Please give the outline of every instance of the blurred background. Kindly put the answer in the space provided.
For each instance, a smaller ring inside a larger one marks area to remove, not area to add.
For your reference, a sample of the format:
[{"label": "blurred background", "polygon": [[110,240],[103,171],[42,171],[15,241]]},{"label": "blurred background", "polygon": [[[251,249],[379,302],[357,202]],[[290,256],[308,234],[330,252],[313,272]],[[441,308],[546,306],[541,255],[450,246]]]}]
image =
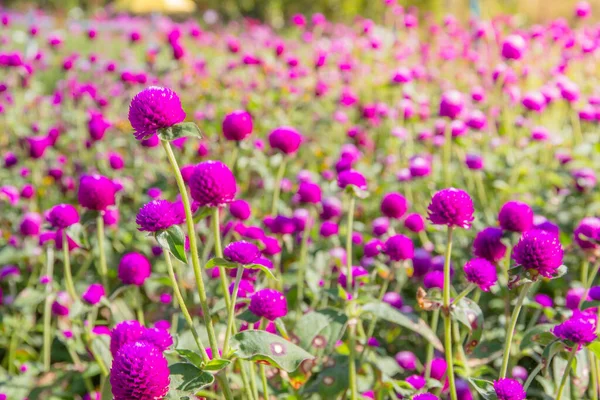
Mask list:
[{"label": "blurred background", "polygon": [[[119,11],[135,13],[145,13],[160,12],[174,14],[186,14],[195,13],[199,15],[209,10],[216,10],[223,19],[234,19],[243,16],[255,18],[268,22],[276,26],[283,23],[288,17],[296,13],[310,14],[320,12],[326,15],[329,19],[341,21],[348,20],[358,15],[370,18],[377,18],[385,12],[385,0],[2,0],[1,3],[13,8],[25,9],[35,6],[58,12],[66,12],[77,7],[85,11],[91,11],[106,7]],[[451,13],[463,19],[467,19],[472,15],[489,18],[502,14],[518,15],[522,22],[532,23],[545,21],[559,17],[570,17],[576,0],[393,0],[406,7],[416,6],[423,11],[428,11],[438,16]],[[591,0],[594,10],[600,10],[600,0]]]}]

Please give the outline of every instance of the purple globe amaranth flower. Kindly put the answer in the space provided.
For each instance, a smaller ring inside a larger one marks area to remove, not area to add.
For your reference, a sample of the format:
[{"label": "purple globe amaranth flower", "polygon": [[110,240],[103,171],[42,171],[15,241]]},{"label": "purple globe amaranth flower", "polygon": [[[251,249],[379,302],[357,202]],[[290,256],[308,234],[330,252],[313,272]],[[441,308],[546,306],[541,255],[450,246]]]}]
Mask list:
[{"label": "purple globe amaranth flower", "polygon": [[248,219],[251,215],[251,208],[248,202],[244,200],[239,199],[231,202],[229,206],[229,210],[232,216],[237,219],[244,221]]},{"label": "purple globe amaranth flower", "polygon": [[524,54],[526,47],[526,43],[524,38],[520,35],[516,34],[513,34],[506,37],[502,43],[501,54],[504,59],[510,59],[517,60],[521,58]]},{"label": "purple globe amaranth flower", "polygon": [[468,282],[475,284],[483,291],[487,292],[497,281],[497,276],[496,267],[489,261],[483,258],[476,258],[467,262],[464,267],[465,276]]},{"label": "purple globe amaranth flower", "polygon": [[236,241],[238,242],[233,242],[227,245],[223,251],[224,257],[226,260],[239,264],[246,265],[254,263],[261,255],[260,249],[252,243],[244,241]]},{"label": "purple globe amaranth flower", "polygon": [[433,224],[440,225],[446,225],[450,227],[460,227],[469,229],[474,218],[473,214],[474,210],[473,202],[470,196],[463,190],[452,188],[448,188],[435,193],[428,208],[429,219]]},{"label": "purple globe amaranth flower", "polygon": [[451,119],[456,118],[462,111],[464,107],[464,99],[462,94],[458,91],[454,90],[451,90],[443,93],[440,101],[439,110],[439,115],[442,117],[447,117]]},{"label": "purple globe amaranth flower", "polygon": [[426,381],[424,377],[420,375],[411,375],[406,378],[406,382],[410,384],[415,390],[419,390],[426,386]]},{"label": "purple globe amaranth flower", "polygon": [[420,214],[416,213],[411,214],[407,215],[404,221],[404,226],[412,232],[417,233],[422,232],[425,228],[425,220]]},{"label": "purple globe amaranth flower", "polygon": [[539,230],[531,230],[524,233],[519,241],[513,250],[512,258],[517,264],[522,266],[526,269],[534,270],[544,277],[549,278],[556,274],[557,269],[562,265],[563,256],[564,252],[559,240],[554,234]]},{"label": "purple globe amaranth flower", "polygon": [[384,247],[384,243],[380,240],[375,238],[368,241],[364,246],[364,255],[367,257],[375,257],[379,254],[380,254]]},{"label": "purple globe amaranth flower", "polygon": [[145,329],[137,320],[127,320],[119,323],[112,329],[110,335],[111,335],[110,348],[111,353],[114,357],[122,346],[127,343],[137,341],[141,336],[144,333]]},{"label": "purple globe amaranth flower", "polygon": [[577,18],[581,18],[582,19],[587,18],[590,14],[591,16],[591,6],[589,2],[587,1],[580,1],[576,4],[575,8],[574,13]]},{"label": "purple globe amaranth flower", "polygon": [[298,200],[302,203],[306,203],[315,204],[321,202],[322,196],[321,189],[319,185],[308,181],[304,181],[299,184],[298,193],[297,191]]},{"label": "purple globe amaranth flower", "polygon": [[384,196],[381,202],[380,209],[385,216],[389,218],[400,219],[405,213],[408,207],[406,199],[399,193],[389,193]]},{"label": "purple globe amaranth flower", "polygon": [[42,217],[39,213],[33,212],[28,212],[24,214],[19,227],[20,233],[24,236],[37,236],[40,234],[42,222],[43,222]]},{"label": "purple globe amaranth flower", "polygon": [[428,289],[436,288],[443,289],[444,283],[444,273],[441,271],[435,271],[435,270],[426,273],[424,277],[423,282],[424,286]]},{"label": "purple globe amaranth flower", "polygon": [[94,305],[100,302],[101,298],[105,296],[105,288],[100,284],[96,283],[90,285],[87,289],[82,295],[82,299],[88,303]]},{"label": "purple globe amaranth flower", "polygon": [[[351,270],[352,275],[352,279],[351,286],[355,287],[358,278],[364,277],[368,275],[368,271],[361,266],[353,266]],[[346,288],[347,286],[347,276],[345,272],[341,272],[338,278],[338,283],[341,287]],[[362,285],[362,281],[360,284]]]},{"label": "purple globe amaranth flower", "polygon": [[[255,291],[254,286],[251,281],[246,279],[245,275],[240,282],[237,295],[238,299],[241,298],[249,298]],[[230,295],[233,295],[234,288],[235,284],[233,281],[228,288]],[[244,276],[246,271],[253,272],[252,270],[248,270],[244,270]],[[235,273],[233,276],[236,277]],[[230,270],[235,272],[235,270]]]},{"label": "purple globe amaranth flower", "polygon": [[173,339],[171,335],[167,329],[162,329],[156,327],[152,328],[146,328],[141,335],[138,340],[147,342],[153,345],[161,351],[165,351],[166,350],[173,345]]},{"label": "purple globe amaranth flower", "polygon": [[134,252],[126,254],[122,257],[118,266],[118,278],[125,284],[130,284],[138,286],[143,285],[144,281],[151,275],[151,265],[147,258],[140,253]]},{"label": "purple globe amaranth flower", "polygon": [[[585,293],[585,289],[581,287],[576,287],[574,288],[570,288],[567,292],[565,296],[565,306],[567,309],[574,310],[579,309],[579,305],[582,298]],[[588,294],[588,298],[585,300],[591,300]]]},{"label": "purple globe amaranth flower", "polygon": [[554,305],[553,299],[549,296],[545,294],[539,293],[534,296],[534,301],[544,308],[552,308]]},{"label": "purple globe amaranth flower", "polygon": [[152,200],[141,207],[136,217],[136,221],[139,231],[152,232],[157,232],[168,229],[168,228],[177,223],[178,218],[173,203],[166,200]]},{"label": "purple globe amaranth flower", "polygon": [[525,203],[517,201],[509,201],[503,205],[499,213],[498,218],[500,226],[505,230],[515,232],[524,232],[532,228],[534,215],[533,211],[529,205]]},{"label": "purple globe amaranth flower", "polygon": [[137,140],[142,140],[147,139],[156,133],[158,129],[167,128],[184,121],[186,114],[182,108],[180,100],[177,94],[170,89],[161,87],[151,86],[138,93],[132,100],[130,105],[128,118],[134,130],[134,135]]},{"label": "purple globe amaranth flower", "polygon": [[126,344],[121,348],[114,358],[111,370],[110,379],[114,400],[138,400],[163,399],[168,392],[170,383],[168,363],[161,350],[150,343],[141,341]]},{"label": "purple globe amaranth flower", "polygon": [[517,365],[512,368],[511,372],[511,376],[515,379],[525,382],[526,381],[528,377],[528,373],[526,368]]},{"label": "purple globe amaranth flower", "polygon": [[395,292],[388,292],[383,295],[382,301],[388,304],[397,309],[401,309],[403,306],[403,300],[400,294]]},{"label": "purple globe amaranth flower", "polygon": [[465,159],[465,163],[470,170],[479,170],[483,169],[484,165],[483,158],[481,155],[472,153],[468,153],[470,154],[467,154]]},{"label": "purple globe amaranth flower", "polygon": [[338,224],[332,221],[324,221],[321,225],[320,229],[319,230],[319,234],[324,237],[329,237],[337,235],[339,232],[339,228]]},{"label": "purple globe amaranth flower", "polygon": [[48,221],[53,228],[59,229],[63,229],[68,227],[78,222],[79,222],[80,218],[77,209],[73,206],[69,204],[58,204],[51,208],[46,216],[46,220]]},{"label": "purple globe amaranth flower", "polygon": [[550,332],[559,338],[573,343],[579,346],[586,345],[596,340],[597,316],[593,313],[579,311],[575,310],[570,318],[552,328]]},{"label": "purple globe amaranth flower", "polygon": [[251,115],[247,112],[243,110],[236,110],[226,115],[222,123],[222,131],[225,138],[231,141],[241,141],[250,135],[253,130],[253,121]]},{"label": "purple globe amaranth flower", "polygon": [[271,321],[284,316],[287,315],[287,300],[283,294],[273,289],[262,289],[252,295],[249,307],[250,311],[259,317],[263,317]]},{"label": "purple globe amaranth flower", "polygon": [[90,210],[103,211],[108,207],[115,204],[115,194],[116,190],[115,185],[109,178],[99,175],[85,175],[80,178],[80,182],[78,192],[78,201],[81,206]]},{"label": "purple globe amaranth flower", "polygon": [[595,301],[596,301],[600,300],[600,286],[594,286],[590,288],[589,294],[589,298],[590,298]]},{"label": "purple globe amaranth flower", "polygon": [[402,351],[395,354],[395,359],[399,366],[405,370],[409,370],[409,371],[417,369],[417,358],[413,352],[409,351]]},{"label": "purple globe amaranth flower", "polygon": [[414,255],[414,247],[413,243],[411,239],[403,235],[398,234],[390,237],[386,240],[384,248],[384,253],[393,261],[398,261],[412,259]]},{"label": "purple globe amaranth flower", "polygon": [[367,184],[366,179],[363,174],[353,169],[349,169],[339,173],[337,181],[338,187],[343,189],[350,185],[356,186],[359,190],[367,190]]},{"label": "purple globe amaranth flower", "polygon": [[574,235],[574,240],[581,249],[586,250],[597,249],[600,245],[600,218],[594,217],[586,217],[580,222],[574,230],[573,237]]},{"label": "purple globe amaranth flower", "polygon": [[509,378],[503,378],[493,382],[494,389],[498,400],[525,400],[526,396],[526,392],[524,390],[522,385],[517,380]]},{"label": "purple globe amaranth flower", "polygon": [[503,259],[506,253],[506,247],[501,241],[503,233],[502,229],[494,227],[488,227],[479,232],[476,236],[473,243],[473,251],[475,256],[486,259],[491,262],[496,263]]},{"label": "purple globe amaranth flower", "polygon": [[342,203],[338,198],[334,197],[327,197],[322,200],[322,211],[319,217],[324,220],[329,220],[338,217],[342,214]]},{"label": "purple globe amaranth flower", "polygon": [[413,397],[412,396],[412,400],[439,400],[441,399],[437,396],[433,394],[429,393],[421,393],[423,394],[418,394]]},{"label": "purple globe amaranth flower", "polygon": [[575,185],[576,189],[580,192],[586,192],[590,190],[596,186],[597,180],[594,170],[590,168],[583,168],[579,169],[572,170],[572,176],[575,181]]},{"label": "purple globe amaranth flower", "polygon": [[446,361],[442,358],[434,358],[431,362],[430,375],[432,379],[441,380],[446,375],[447,365]]},{"label": "purple globe amaranth flower", "polygon": [[219,161],[211,161],[200,162],[195,168],[189,180],[189,185],[192,198],[202,207],[206,206],[211,207],[218,207],[233,201],[237,191],[237,186],[235,177],[227,165]]},{"label": "purple globe amaranth flower", "polygon": [[294,154],[298,149],[303,140],[302,135],[295,129],[291,127],[279,127],[272,131],[269,135],[268,139],[271,147],[278,150],[287,155]]},{"label": "purple globe amaranth flower", "polygon": [[457,400],[473,400],[473,396],[470,389],[469,382],[461,379],[457,379],[456,384]]}]

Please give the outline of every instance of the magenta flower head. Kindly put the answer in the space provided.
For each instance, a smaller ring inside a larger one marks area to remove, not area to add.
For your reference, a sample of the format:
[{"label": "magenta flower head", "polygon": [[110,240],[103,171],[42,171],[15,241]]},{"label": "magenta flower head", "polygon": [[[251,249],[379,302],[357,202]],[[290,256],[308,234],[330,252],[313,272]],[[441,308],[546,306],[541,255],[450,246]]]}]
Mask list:
[{"label": "magenta flower head", "polygon": [[442,117],[447,117],[453,119],[457,117],[462,111],[464,107],[464,100],[463,95],[459,92],[455,90],[451,90],[442,94],[440,102],[439,111],[439,115]]},{"label": "magenta flower head", "polygon": [[200,162],[195,168],[189,180],[189,185],[192,198],[201,206],[216,207],[232,202],[236,196],[237,186],[235,177],[227,165],[219,161],[211,161]]},{"label": "magenta flower head", "polygon": [[114,357],[122,346],[127,343],[134,342],[138,340],[144,332],[145,328],[139,324],[138,320],[129,320],[118,323],[111,331],[110,351],[113,356]]},{"label": "magenta flower head", "polygon": [[244,241],[236,241],[238,242],[233,242],[226,246],[223,252],[225,259],[238,264],[247,265],[254,263],[261,255],[260,249],[255,245],[251,243]]},{"label": "magenta flower head", "polygon": [[382,301],[388,304],[397,309],[401,309],[404,305],[403,300],[400,294],[396,292],[388,292],[383,295]]},{"label": "magenta flower head", "polygon": [[91,284],[87,289],[82,295],[82,299],[89,304],[94,305],[100,302],[101,298],[105,296],[105,291],[104,287],[100,284]]},{"label": "magenta flower head", "polygon": [[409,351],[402,351],[395,354],[395,359],[399,366],[405,370],[415,370],[417,367],[417,358],[413,352]]},{"label": "magenta flower head", "polygon": [[362,173],[352,169],[350,169],[340,172],[337,179],[338,187],[345,189],[347,186],[352,185],[356,186],[359,190],[367,190],[367,184],[366,179]]},{"label": "magenta flower head", "polygon": [[515,232],[524,232],[528,230],[532,227],[534,214],[530,206],[525,203],[517,201],[509,201],[503,205],[499,213],[498,218],[500,226],[505,230]]},{"label": "magenta flower head", "polygon": [[479,232],[476,236],[473,243],[473,251],[475,256],[482,258],[494,263],[503,259],[506,253],[506,245],[503,244],[501,240],[503,234],[502,229],[494,227],[488,227]]},{"label": "magenta flower head", "polygon": [[183,109],[178,95],[170,89],[161,87],[152,86],[145,89],[138,93],[132,100],[130,105],[128,118],[134,130],[134,135],[137,140],[147,139],[156,133],[158,129],[167,128],[184,121],[186,114]]},{"label": "magenta flower head", "polygon": [[151,265],[147,258],[140,253],[134,252],[125,254],[122,258],[118,266],[118,278],[125,284],[130,284],[138,286],[141,286],[151,273]]},{"label": "magenta flower head", "polygon": [[173,203],[166,200],[153,200],[144,205],[139,211],[136,217],[136,221],[139,231],[153,232],[157,232],[168,229],[168,228],[177,223],[177,215]]},{"label": "magenta flower head", "polygon": [[576,4],[574,13],[576,17],[579,18],[583,19],[588,17],[591,13],[591,6],[589,2],[587,1],[580,1]]},{"label": "magenta flower head", "polygon": [[28,212],[24,214],[24,215],[21,221],[19,229],[20,229],[20,233],[24,236],[37,236],[40,234],[42,222],[43,222],[42,217],[39,213],[33,212]]},{"label": "magenta flower head", "polygon": [[229,211],[234,218],[244,221],[250,217],[251,213],[251,209],[250,205],[247,201],[239,199],[240,200],[235,200],[230,203],[230,207]]},{"label": "magenta flower head", "polygon": [[599,247],[600,235],[600,218],[592,217],[586,217],[578,224],[574,231],[574,240],[581,249],[586,250],[590,250],[595,249]]},{"label": "magenta flower head", "polygon": [[385,243],[384,249],[384,253],[393,261],[398,261],[412,259],[414,255],[414,247],[413,243],[411,239],[403,235],[398,234],[390,237]]},{"label": "magenta flower head", "polygon": [[168,362],[160,350],[152,344],[144,341],[138,341],[124,345],[115,356],[111,369],[110,380],[113,395],[115,400],[154,399],[163,399],[166,395],[169,389],[170,380],[169,375]]},{"label": "magenta flower head", "polygon": [[222,123],[222,129],[224,137],[228,140],[233,141],[240,141],[251,135],[253,128],[253,123],[251,115],[247,112],[243,110],[236,110],[226,115]]},{"label": "magenta flower head", "polygon": [[404,226],[410,231],[415,233],[419,233],[425,229],[425,220],[420,214],[416,213],[411,214],[407,215],[404,221]]},{"label": "magenta flower head", "polygon": [[512,59],[516,60],[521,59],[524,54],[526,47],[526,43],[523,37],[517,34],[513,34],[506,37],[503,42],[501,52],[503,58],[508,59]]},{"label": "magenta flower head", "polygon": [[469,230],[474,219],[474,208],[472,199],[465,191],[453,188],[447,188],[439,191],[435,193],[428,208],[429,220],[436,225],[446,225],[450,227],[461,227]]},{"label": "magenta flower head", "polygon": [[287,300],[283,294],[273,289],[262,289],[252,295],[249,307],[250,311],[259,317],[263,317],[271,321],[284,316],[287,314]]},{"label": "magenta flower head", "polygon": [[525,232],[513,250],[512,257],[516,264],[524,267],[525,269],[534,270],[544,277],[551,277],[556,274],[557,269],[562,265],[564,251],[557,236],[549,232],[538,230],[532,230]]},{"label": "magenta flower head", "polygon": [[47,215],[46,214],[46,219],[50,224],[53,228],[59,229],[63,229],[68,227],[78,222],[79,222],[80,218],[77,209],[73,206],[69,204],[58,204],[51,208]]},{"label": "magenta flower head", "polygon": [[387,193],[382,200],[380,207],[381,212],[388,218],[398,219],[402,217],[405,213],[408,207],[406,199],[401,194],[397,193]]},{"label": "magenta flower head", "polygon": [[115,204],[115,195],[116,189],[114,183],[109,178],[97,174],[93,175],[83,175],[80,179],[78,194],[78,202],[83,207],[91,210],[104,211],[107,207]]},{"label": "magenta flower head", "polygon": [[523,387],[517,380],[509,378],[503,378],[493,382],[494,389],[499,400],[525,400],[526,396],[526,392],[524,391]]},{"label": "magenta flower head", "polygon": [[563,340],[570,342],[579,346],[586,345],[594,341],[596,338],[597,316],[593,313],[583,312],[575,310],[572,316],[560,324],[551,329],[551,332],[557,337]]},{"label": "magenta flower head", "polygon": [[412,396],[412,400],[439,400],[441,399],[437,396],[433,394],[427,393],[421,393],[423,394],[418,394],[413,397]]},{"label": "magenta flower head", "polygon": [[279,127],[272,131],[269,135],[269,143],[271,147],[280,151],[285,154],[291,154],[295,153],[298,149],[303,140],[302,135],[295,129],[291,127]]},{"label": "magenta flower head", "polygon": [[146,328],[143,332],[138,341],[144,341],[149,343],[157,347],[160,351],[164,351],[173,345],[173,339],[171,335],[167,329],[163,329],[155,327],[153,328]]},{"label": "magenta flower head", "polygon": [[469,282],[477,285],[483,291],[487,292],[497,281],[497,276],[496,267],[489,261],[483,258],[475,258],[467,262],[464,267],[465,277]]},{"label": "magenta flower head", "polygon": [[308,181],[300,182],[297,194],[298,200],[302,203],[306,203],[315,204],[321,202],[322,196],[321,189],[319,185]]}]

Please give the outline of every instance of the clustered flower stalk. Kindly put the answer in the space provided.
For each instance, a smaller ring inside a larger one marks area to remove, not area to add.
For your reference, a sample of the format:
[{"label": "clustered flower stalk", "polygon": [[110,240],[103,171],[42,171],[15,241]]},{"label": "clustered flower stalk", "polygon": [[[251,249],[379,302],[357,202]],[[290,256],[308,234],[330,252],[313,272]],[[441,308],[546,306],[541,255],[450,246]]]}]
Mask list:
[{"label": "clustered flower stalk", "polygon": [[97,234],[99,257],[99,272],[103,286],[108,292],[110,289],[108,282],[108,271],[104,246],[104,221],[103,217],[100,213],[96,218],[97,226]]},{"label": "clustered flower stalk", "polygon": [[63,259],[65,280],[65,284],[67,291],[69,295],[73,301],[77,300],[77,296],[74,284],[73,279],[70,261],[68,237],[64,229],[62,232],[62,243]]}]

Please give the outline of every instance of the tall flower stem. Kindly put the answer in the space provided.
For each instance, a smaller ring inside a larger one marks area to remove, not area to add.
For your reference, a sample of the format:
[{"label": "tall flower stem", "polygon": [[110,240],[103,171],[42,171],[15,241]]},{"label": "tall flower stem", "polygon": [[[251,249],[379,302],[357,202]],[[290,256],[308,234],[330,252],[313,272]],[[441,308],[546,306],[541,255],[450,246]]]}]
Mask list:
[{"label": "tall flower stem", "polygon": [[171,258],[169,252],[165,250],[163,253],[164,254],[168,269],[168,274],[171,281],[172,288],[176,299],[193,336],[197,346],[201,353],[202,357],[205,362],[209,362],[209,358],[201,339],[198,334],[194,326],[192,318],[186,305],[178,285],[175,274]]},{"label": "tall flower stem", "polygon": [[[206,291],[203,279],[197,247],[196,235],[187,189],[175,156],[169,142],[162,140],[162,144],[176,179],[184,207],[192,260],[192,265],[194,272],[201,308],[208,335],[211,349],[214,355],[218,355],[219,351],[207,299]],[[228,382],[225,380],[222,386],[227,386],[225,394],[227,395]]]},{"label": "tall flower stem", "polygon": [[451,169],[452,147],[452,130],[449,123],[447,123],[444,132],[445,138],[443,150],[444,152],[443,162],[445,187],[451,187]]},{"label": "tall flower stem", "polygon": [[590,275],[586,277],[586,279],[584,283],[585,290],[580,300],[579,307],[577,308],[581,308],[583,304],[586,300],[589,294],[590,289],[594,281],[594,279],[598,273],[600,269],[600,262],[597,262],[595,266],[594,266]]},{"label": "tall flower stem", "polygon": [[304,298],[304,290],[308,248],[308,241],[312,225],[312,212],[311,212],[306,222],[303,232],[300,249],[300,257],[297,274],[297,283],[298,287],[297,291],[296,312],[296,322],[302,314],[302,305]]},{"label": "tall flower stem", "polygon": [[110,289],[108,285],[108,272],[106,260],[105,256],[104,239],[104,221],[103,216],[99,214],[97,218],[97,237],[99,253],[99,272],[103,286],[108,292]]},{"label": "tall flower stem", "polygon": [[[427,347],[426,353],[425,372],[424,376],[427,381],[431,375],[431,363],[433,359],[434,354],[434,350],[433,344],[428,342]],[[441,310],[437,309],[433,311],[431,326],[432,331],[437,334],[437,327],[438,329],[440,311]]]},{"label": "tall flower stem", "polygon": [[443,304],[444,334],[444,349],[446,357],[447,369],[447,373],[450,395],[452,400],[457,400],[454,372],[452,349],[452,323],[450,311],[450,294],[451,290],[450,269],[450,264],[452,245],[453,228],[449,226],[447,233],[447,246],[445,255],[444,268]]},{"label": "tall flower stem", "polygon": [[44,306],[43,323],[43,359],[44,371],[48,372],[50,370],[51,360],[51,347],[52,331],[51,320],[52,290],[53,280],[54,258],[54,250],[51,246],[47,246],[46,253],[46,274],[49,279],[45,291],[46,297]]},{"label": "tall flower stem", "polygon": [[283,156],[277,173],[275,183],[273,195],[271,211],[271,215],[275,216],[278,211],[279,200],[281,187],[281,182],[285,173],[286,165],[287,161],[286,156]]},{"label": "tall flower stem", "polygon": [[[346,259],[347,263],[346,268],[346,289],[348,294],[352,294],[352,237],[355,202],[355,198],[353,195],[350,199],[347,218],[346,247]],[[350,396],[350,400],[357,400],[357,394],[356,362],[356,322],[352,323],[349,323],[349,344],[350,348],[349,365]]]},{"label": "tall flower stem", "polygon": [[[263,399],[268,400],[269,396],[268,379],[267,381],[266,370],[265,365],[261,363],[259,366],[259,368],[263,390]],[[261,328],[263,331],[266,327],[268,323],[265,319],[261,324]]]},{"label": "tall flower stem", "polygon": [[473,290],[478,286],[474,284],[470,284],[469,286],[454,298],[452,302],[455,303],[456,303],[460,300],[465,297],[473,291]]},{"label": "tall flower stem", "polygon": [[567,362],[558,390],[556,400],[561,400],[565,385],[566,385],[567,380],[571,374],[571,369],[573,361],[574,358],[578,350],[578,345],[574,345],[569,355]]},{"label": "tall flower stem", "polygon": [[234,323],[235,309],[238,291],[244,270],[243,265],[238,265],[236,272],[236,276],[232,295],[228,312],[228,318],[225,337],[223,347],[223,353],[227,354],[229,346],[230,337],[234,329]]},{"label": "tall flower stem", "polygon": [[62,232],[62,242],[63,260],[64,266],[65,284],[67,291],[69,295],[73,301],[77,300],[77,296],[73,281],[71,266],[70,264],[69,247],[67,235],[65,229]]},{"label": "tall flower stem", "polygon": [[[216,257],[223,258],[223,253],[220,234],[220,216],[218,207],[214,207],[212,211],[212,216],[211,221],[212,231],[214,239],[214,248]],[[228,289],[228,285],[227,274],[225,268],[221,266],[218,266],[219,273],[220,277],[221,287],[225,301],[227,309],[229,310],[231,306],[231,300],[230,295]]]},{"label": "tall flower stem", "polygon": [[506,340],[504,348],[502,365],[499,378],[502,379],[506,377],[512,342],[520,311],[522,307],[525,298],[532,284],[531,282],[524,284],[519,295],[517,302],[511,316],[510,322],[507,328],[506,336]]}]

